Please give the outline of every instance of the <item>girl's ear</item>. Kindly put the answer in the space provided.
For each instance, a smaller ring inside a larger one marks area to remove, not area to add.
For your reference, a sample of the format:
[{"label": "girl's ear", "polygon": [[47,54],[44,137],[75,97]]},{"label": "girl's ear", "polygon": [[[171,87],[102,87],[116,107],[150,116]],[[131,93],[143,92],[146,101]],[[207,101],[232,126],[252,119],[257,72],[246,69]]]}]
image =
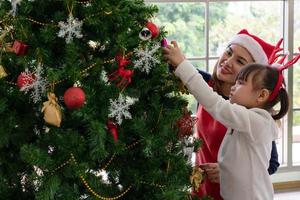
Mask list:
[{"label": "girl's ear", "polygon": [[257,100],[258,103],[266,103],[264,102],[268,101],[268,99],[271,93],[268,89],[261,89],[259,92],[259,94]]}]

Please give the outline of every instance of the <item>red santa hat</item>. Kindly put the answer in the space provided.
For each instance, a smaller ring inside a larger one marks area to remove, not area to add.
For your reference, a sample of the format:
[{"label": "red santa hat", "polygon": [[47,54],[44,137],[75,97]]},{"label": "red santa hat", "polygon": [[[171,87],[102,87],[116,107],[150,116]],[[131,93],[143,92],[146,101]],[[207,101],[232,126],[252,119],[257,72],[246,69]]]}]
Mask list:
[{"label": "red santa hat", "polygon": [[264,64],[268,64],[268,61],[272,53],[275,48],[276,47],[264,41],[260,38],[256,36],[249,33],[246,29],[242,29],[241,31],[230,40],[229,45],[234,44],[240,45],[249,51],[256,63]]}]

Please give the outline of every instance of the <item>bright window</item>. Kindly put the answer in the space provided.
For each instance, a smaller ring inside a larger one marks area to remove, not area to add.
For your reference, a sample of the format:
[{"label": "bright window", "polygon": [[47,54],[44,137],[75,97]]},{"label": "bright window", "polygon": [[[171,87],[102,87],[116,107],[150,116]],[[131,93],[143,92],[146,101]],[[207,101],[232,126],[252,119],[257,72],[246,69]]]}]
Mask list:
[{"label": "bright window", "polygon": [[[293,105],[293,118],[292,139],[292,151],[291,149],[292,155],[292,164],[296,166],[300,166],[300,154],[299,156],[300,148],[300,65],[298,62],[293,68],[293,101],[292,99]],[[294,32],[293,36],[294,38],[293,42],[294,50],[294,56],[295,54],[300,52],[300,14],[299,10],[300,8],[300,0],[295,0],[294,3],[294,27],[293,25]]]}]

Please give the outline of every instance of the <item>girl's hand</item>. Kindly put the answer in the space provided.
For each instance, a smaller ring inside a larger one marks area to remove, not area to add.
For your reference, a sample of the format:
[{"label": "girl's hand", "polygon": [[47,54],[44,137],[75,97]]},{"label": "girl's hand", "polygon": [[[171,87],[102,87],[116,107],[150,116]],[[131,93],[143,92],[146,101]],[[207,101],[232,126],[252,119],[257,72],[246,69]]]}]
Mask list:
[{"label": "girl's hand", "polygon": [[219,171],[219,167],[218,163],[204,163],[206,164],[201,164],[199,167],[206,172],[207,176],[207,177],[210,181],[214,183],[218,183],[220,182]]},{"label": "girl's hand", "polygon": [[166,47],[162,48],[163,52],[163,56],[166,61],[172,66],[175,68],[182,62],[185,60],[185,56],[181,53],[181,50],[180,50],[176,41],[172,41],[171,44],[173,45],[167,45]]}]

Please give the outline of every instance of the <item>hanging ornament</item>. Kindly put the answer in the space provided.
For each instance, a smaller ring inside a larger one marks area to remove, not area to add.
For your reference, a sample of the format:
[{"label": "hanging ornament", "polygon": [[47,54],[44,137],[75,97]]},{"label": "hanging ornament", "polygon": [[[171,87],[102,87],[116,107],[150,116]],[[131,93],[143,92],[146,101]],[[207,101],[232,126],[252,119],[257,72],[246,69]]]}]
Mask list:
[{"label": "hanging ornament", "polygon": [[27,53],[29,46],[21,41],[17,40],[15,40],[13,44],[13,45],[12,49],[14,53],[19,56],[27,54]]},{"label": "hanging ornament", "polygon": [[198,191],[204,178],[204,172],[199,166],[195,166],[193,169],[192,175],[190,177],[190,182],[192,185],[194,191]]},{"label": "hanging ornament", "polygon": [[21,89],[19,90],[25,93],[25,94],[29,93],[31,98],[32,99],[34,103],[36,103],[42,99],[42,97],[46,95],[46,93],[47,81],[43,75],[43,68],[41,64],[39,64],[31,71],[29,71],[27,67],[24,72],[21,73],[18,77],[17,82],[17,86]]},{"label": "hanging ornament", "polygon": [[82,107],[85,101],[85,94],[83,90],[79,87],[75,87],[77,86],[75,84],[74,86],[68,89],[64,94],[64,101],[67,107],[67,108],[72,109],[77,109],[81,107]]},{"label": "hanging ornament", "polygon": [[153,23],[149,21],[146,23],[146,27],[143,28],[139,34],[140,39],[144,40],[144,41],[155,38],[159,35],[159,28]]},{"label": "hanging ornament", "polygon": [[147,45],[144,49],[135,48],[134,51],[134,55],[136,58],[137,59],[133,61],[134,67],[134,68],[146,73],[147,74],[149,74],[152,69],[159,64],[160,64],[160,60],[158,57],[157,52],[161,47],[159,42],[155,43],[149,48]]},{"label": "hanging ornament", "polygon": [[[5,46],[4,51],[11,52],[12,52],[19,56],[27,54],[27,52],[29,47],[30,46],[19,40],[15,40],[13,44],[9,42],[10,43],[4,43],[3,41],[9,31],[7,30],[6,30],[2,32],[0,36],[0,42],[5,44],[3,44],[4,48]],[[1,48],[1,44],[0,46]]]},{"label": "hanging ornament", "polygon": [[7,74],[3,66],[1,64],[0,67],[0,79],[1,79],[7,76]]},{"label": "hanging ornament", "polygon": [[145,41],[151,39],[152,36],[151,31],[147,28],[143,28],[139,34],[139,37],[140,39]]},{"label": "hanging ornament", "polygon": [[62,116],[61,109],[57,102],[57,99],[54,93],[48,93],[48,101],[47,101],[43,103],[43,107],[41,111],[44,112],[44,118],[45,122],[51,125],[53,125],[57,127],[61,127],[60,126],[62,120]]},{"label": "hanging ornament", "polygon": [[14,42],[12,46],[11,43],[6,43],[5,46],[5,51],[14,53],[19,56],[21,56],[26,55],[29,47],[30,46],[26,44],[21,41],[17,40],[15,41]]},{"label": "hanging ornament", "polygon": [[109,131],[112,135],[114,139],[115,143],[118,139],[117,127],[114,122],[113,124],[113,121],[109,120],[108,120],[107,125],[107,127]]},{"label": "hanging ornament", "polygon": [[17,10],[17,5],[21,3],[22,0],[11,0],[11,6],[12,8],[10,12],[13,16],[16,16]]},{"label": "hanging ornament", "polygon": [[34,74],[29,72],[20,72],[22,73],[18,76],[17,81],[17,85],[20,89],[28,85],[30,85],[34,82],[36,78]]},{"label": "hanging ornament", "polygon": [[[0,42],[2,43],[8,32],[7,30],[3,30],[1,33],[0,38]],[[1,31],[1,27],[0,29]]]},{"label": "hanging ornament", "polygon": [[159,28],[153,23],[149,21],[148,21],[146,25],[146,26],[151,32],[152,36],[151,37],[152,39],[157,37],[159,34]]},{"label": "hanging ornament", "polygon": [[84,37],[83,36],[81,32],[82,31],[82,27],[83,21],[79,21],[76,17],[75,19],[72,14],[70,14],[68,20],[67,18],[67,22],[60,21],[58,25],[59,25],[60,29],[59,34],[58,32],[58,37],[66,38],[65,39],[66,43],[71,43],[73,39],[73,37],[80,38]]},{"label": "hanging ornament", "polygon": [[119,79],[119,82],[117,83],[117,87],[120,88],[124,89],[125,88],[130,84],[132,79],[132,75],[134,74],[134,70],[125,69],[126,66],[132,62],[123,57],[118,56],[117,55],[115,59],[116,59],[118,63],[118,69],[110,74],[108,77],[110,81],[115,81],[113,80]]},{"label": "hanging ornament", "polygon": [[179,129],[178,134],[179,138],[184,138],[182,137],[188,136],[193,134],[193,128],[195,123],[197,119],[197,118],[191,116],[186,106],[183,111],[183,116],[178,121],[177,119],[176,125]]},{"label": "hanging ornament", "polygon": [[161,41],[161,47],[167,47],[168,44],[168,40],[165,38],[164,37]]},{"label": "hanging ornament", "polygon": [[132,117],[131,113],[129,111],[129,107],[139,100],[136,98],[132,98],[128,96],[123,96],[121,93],[118,98],[119,99],[112,100],[114,99],[110,99],[109,113],[108,117],[113,118],[115,118],[117,124],[121,125],[124,118],[125,119],[131,119]]}]

